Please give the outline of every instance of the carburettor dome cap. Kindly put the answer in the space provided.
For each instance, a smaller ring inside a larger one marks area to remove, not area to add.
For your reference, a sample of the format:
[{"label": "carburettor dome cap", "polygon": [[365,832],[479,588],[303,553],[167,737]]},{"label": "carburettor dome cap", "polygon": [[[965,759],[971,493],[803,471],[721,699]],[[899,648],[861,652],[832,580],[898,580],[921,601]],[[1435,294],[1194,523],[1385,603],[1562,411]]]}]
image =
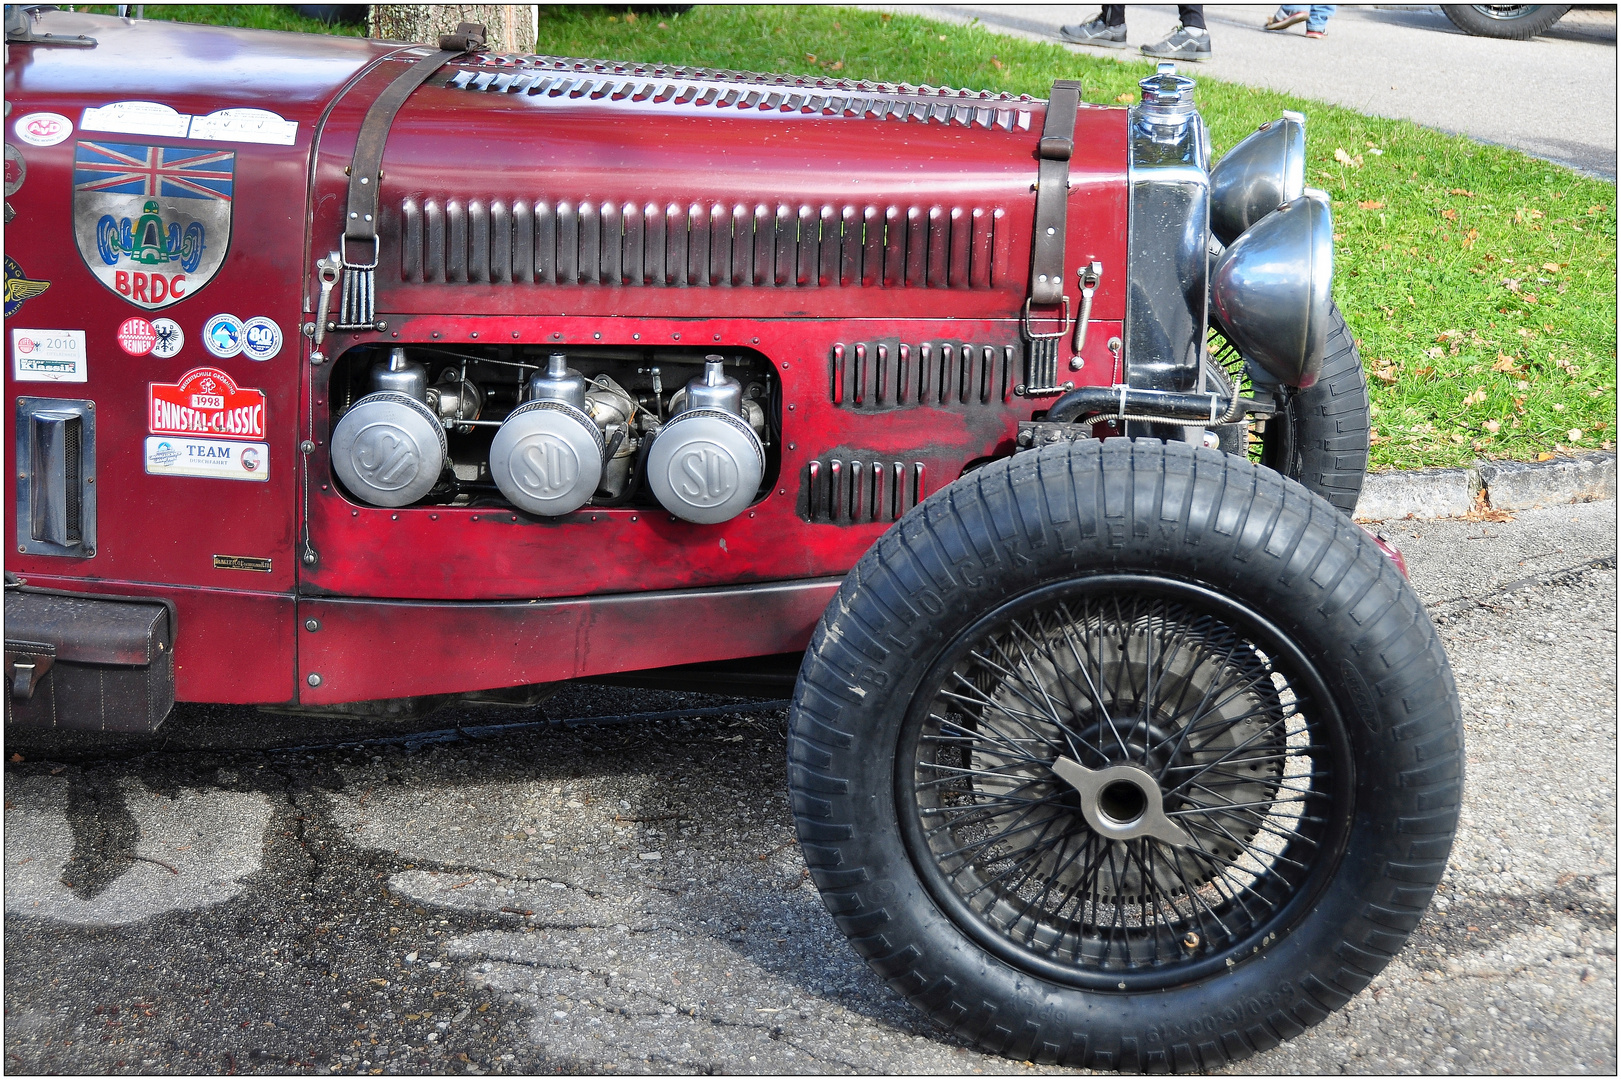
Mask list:
[{"label": "carburettor dome cap", "polygon": [[331,449],[332,467],[345,487],[356,497],[369,505],[392,508],[410,505],[427,495],[442,473],[449,449],[441,421],[425,404],[404,393],[384,391],[364,396],[343,415],[333,433]]},{"label": "carburettor dome cap", "polygon": [[1210,172],[1211,230],[1223,244],[1231,244],[1249,227],[1279,207],[1301,196],[1305,188],[1305,119],[1300,113],[1285,112],[1282,117],[1268,122],[1230,149]]},{"label": "carburettor dome cap", "polygon": [[718,409],[699,408],[677,414],[656,436],[647,457],[647,482],[661,505],[678,517],[695,524],[717,524],[735,517],[752,502],[764,474],[765,456],[758,436],[744,420]]},{"label": "carburettor dome cap", "polygon": [[1326,193],[1310,191],[1261,219],[1221,254],[1212,270],[1210,294],[1213,315],[1242,354],[1284,385],[1306,389],[1316,382],[1323,362],[1330,308],[1333,266],[1332,215]]},{"label": "carburettor dome cap", "polygon": [[599,428],[579,409],[564,401],[538,400],[521,404],[502,422],[491,445],[488,469],[503,495],[522,510],[542,516],[557,516],[572,512],[585,504],[597,489],[602,475],[605,441]]}]

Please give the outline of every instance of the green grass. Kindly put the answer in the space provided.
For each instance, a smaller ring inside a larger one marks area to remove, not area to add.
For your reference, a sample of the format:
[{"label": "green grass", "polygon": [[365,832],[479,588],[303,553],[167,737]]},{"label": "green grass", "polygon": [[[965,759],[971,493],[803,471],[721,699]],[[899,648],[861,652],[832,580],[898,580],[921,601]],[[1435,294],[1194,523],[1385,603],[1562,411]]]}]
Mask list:
[{"label": "green grass", "polygon": [[[1376,466],[1412,467],[1463,464],[1479,458],[1534,458],[1543,453],[1616,445],[1616,187],[1514,151],[1283,94],[1201,78],[1197,96],[1218,154],[1285,108],[1308,113],[1308,183],[1331,193],[1336,221],[1336,295],[1361,349],[1369,375],[1376,421],[1372,459]],[[701,5],[680,16],[634,15],[619,7],[542,7],[538,49],[546,53],[1002,90],[1044,96],[1054,78],[1079,78],[1091,103],[1136,99],[1137,80],[1153,72],[1152,63],[1122,61],[905,15],[825,7],[740,7]],[[168,17],[213,18],[183,12],[225,11],[235,25],[257,8],[163,8]]]},{"label": "green grass", "polygon": [[[248,28],[311,33],[326,33],[347,36],[364,36],[365,25],[331,25],[297,15],[290,5],[249,4],[221,5],[145,4],[142,9],[144,18]],[[111,5],[77,5],[64,5],[67,9],[87,13],[110,15],[116,14],[116,7]]]}]

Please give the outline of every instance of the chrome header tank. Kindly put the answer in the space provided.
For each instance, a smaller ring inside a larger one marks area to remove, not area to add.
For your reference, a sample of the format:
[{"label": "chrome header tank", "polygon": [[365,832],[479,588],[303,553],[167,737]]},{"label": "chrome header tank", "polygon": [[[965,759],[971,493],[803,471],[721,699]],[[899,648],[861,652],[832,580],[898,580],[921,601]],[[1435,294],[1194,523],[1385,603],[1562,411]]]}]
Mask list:
[{"label": "chrome header tank", "polygon": [[1142,102],[1130,110],[1129,210],[1128,225],[1129,280],[1125,324],[1126,382],[1132,387],[1186,392],[1200,390],[1200,364],[1205,338],[1210,225],[1209,137],[1193,102],[1194,80],[1175,73],[1174,64],[1161,64],[1157,74],[1141,81]]}]

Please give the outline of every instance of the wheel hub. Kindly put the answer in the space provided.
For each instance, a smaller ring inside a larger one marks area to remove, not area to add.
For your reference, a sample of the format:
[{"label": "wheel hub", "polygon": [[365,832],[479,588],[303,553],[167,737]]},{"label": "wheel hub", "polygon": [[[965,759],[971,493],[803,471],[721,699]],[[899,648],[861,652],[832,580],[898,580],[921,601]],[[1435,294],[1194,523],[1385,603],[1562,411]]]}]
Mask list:
[{"label": "wheel hub", "polygon": [[1111,840],[1128,840],[1149,836],[1179,848],[1191,846],[1191,837],[1164,814],[1162,794],[1158,781],[1147,770],[1135,765],[1118,765],[1091,771],[1068,757],[1059,756],[1054,763],[1054,772],[1079,793],[1081,811],[1087,822],[1098,834]]}]

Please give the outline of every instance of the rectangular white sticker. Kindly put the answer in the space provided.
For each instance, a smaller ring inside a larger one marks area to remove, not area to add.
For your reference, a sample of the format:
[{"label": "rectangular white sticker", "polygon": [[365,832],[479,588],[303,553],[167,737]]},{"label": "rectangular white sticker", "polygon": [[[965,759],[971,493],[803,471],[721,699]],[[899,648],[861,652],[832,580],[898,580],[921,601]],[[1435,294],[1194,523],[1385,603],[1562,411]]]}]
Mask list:
[{"label": "rectangular white sticker", "polygon": [[264,443],[249,443],[161,436],[152,436],[145,439],[145,471],[149,474],[254,481],[268,481],[268,446]]},{"label": "rectangular white sticker", "polygon": [[186,137],[191,120],[190,114],[180,114],[171,107],[160,103],[144,101],[124,101],[84,110],[80,124],[81,130],[180,138]]},{"label": "rectangular white sticker", "polygon": [[296,137],[298,123],[286,120],[276,113],[259,109],[244,108],[220,110],[203,116],[192,116],[189,132],[189,138],[210,141],[229,141],[281,145],[292,145]]},{"label": "rectangular white sticker", "polygon": [[11,333],[14,381],[23,382],[64,382],[83,383],[87,381],[85,334],[83,330],[13,329]]}]

